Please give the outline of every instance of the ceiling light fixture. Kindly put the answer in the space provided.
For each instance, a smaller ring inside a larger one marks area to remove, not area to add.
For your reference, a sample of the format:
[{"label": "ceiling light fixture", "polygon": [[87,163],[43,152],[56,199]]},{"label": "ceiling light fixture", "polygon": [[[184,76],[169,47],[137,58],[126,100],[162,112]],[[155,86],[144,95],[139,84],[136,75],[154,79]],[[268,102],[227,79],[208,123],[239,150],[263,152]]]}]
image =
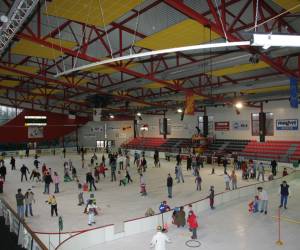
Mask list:
[{"label": "ceiling light fixture", "polygon": [[272,34],[253,34],[251,41],[251,46],[260,46],[264,48],[265,49],[267,49],[272,46],[277,47],[300,47],[300,36],[298,35],[290,35],[282,34],[284,35]]},{"label": "ceiling light fixture", "polygon": [[55,75],[55,77],[59,77],[61,76],[70,74],[70,73],[82,70],[86,70],[94,67],[106,64],[108,64],[120,61],[129,60],[136,58],[141,58],[156,55],[172,53],[187,51],[198,50],[214,48],[230,47],[243,46],[250,46],[250,41],[242,41],[238,42],[234,42],[212,43],[204,44],[189,46],[179,47],[160,50],[146,52],[135,54],[128,55],[120,57],[114,58],[92,63],[67,70]]},{"label": "ceiling light fixture", "polygon": [[243,103],[241,102],[237,102],[235,105],[236,108],[239,109],[243,108]]}]

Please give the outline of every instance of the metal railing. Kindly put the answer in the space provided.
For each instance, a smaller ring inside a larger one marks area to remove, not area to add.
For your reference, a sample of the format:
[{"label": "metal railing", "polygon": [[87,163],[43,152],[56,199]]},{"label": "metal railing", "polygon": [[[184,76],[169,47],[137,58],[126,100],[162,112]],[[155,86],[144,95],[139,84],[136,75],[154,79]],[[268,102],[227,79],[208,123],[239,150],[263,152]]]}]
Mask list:
[{"label": "metal railing", "polygon": [[9,226],[10,232],[11,232],[17,235],[18,240],[17,244],[28,250],[48,250],[48,249],[44,244],[29,227],[18,215],[11,207],[7,202],[0,198],[0,216],[4,217],[5,220],[5,224]]}]

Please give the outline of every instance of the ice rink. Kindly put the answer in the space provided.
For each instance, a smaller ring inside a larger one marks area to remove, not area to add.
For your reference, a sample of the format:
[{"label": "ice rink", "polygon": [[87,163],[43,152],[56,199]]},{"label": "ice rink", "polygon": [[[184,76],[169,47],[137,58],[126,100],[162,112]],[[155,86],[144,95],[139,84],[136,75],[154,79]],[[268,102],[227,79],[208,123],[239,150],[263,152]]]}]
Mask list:
[{"label": "ice rink", "polygon": [[[183,160],[183,171],[185,182],[177,184],[174,179],[173,196],[172,200],[167,198],[166,178],[169,172],[175,177],[174,171],[175,161],[168,162],[161,158],[161,168],[154,167],[152,158],[147,158],[148,168],[145,177],[148,195],[145,197],[140,196],[139,178],[136,168],[131,161],[130,172],[133,180],[133,184],[129,184],[125,187],[119,186],[118,177],[116,182],[111,182],[109,169],[105,179],[101,176],[100,182],[96,184],[98,190],[94,192],[98,205],[101,209],[100,213],[96,218],[96,226],[100,226],[110,224],[115,224],[117,233],[123,230],[123,221],[144,216],[146,209],[150,207],[156,212],[159,212],[158,208],[161,201],[167,200],[171,208],[189,203],[198,200],[207,196],[211,185],[215,186],[216,193],[224,191],[225,187],[223,175],[223,166],[216,167],[216,174],[210,176],[211,170],[211,165],[206,165],[200,172],[203,180],[202,191],[196,191],[195,178],[191,173],[186,171],[186,162]],[[22,163],[28,166],[29,170],[33,169],[33,158],[16,158],[17,171],[11,171],[8,157],[6,160],[6,165],[8,172],[3,195],[13,208],[16,208],[15,194],[20,186],[24,194],[28,188],[32,188],[36,201],[33,205],[33,212],[34,216],[26,218],[26,221],[34,231],[49,232],[58,232],[58,226],[57,218],[50,215],[50,207],[46,202],[48,195],[43,194],[44,183],[39,182],[27,181],[20,182],[20,178],[21,174],[19,170]],[[69,231],[80,230],[90,228],[87,224],[87,215],[83,213],[84,206],[78,206],[78,190],[76,181],[65,183],[63,181],[63,162],[66,160],[60,155],[54,156],[41,156],[39,159],[41,163],[45,162],[47,166],[58,172],[61,178],[60,193],[56,195],[58,204],[58,213],[63,217],[64,225],[64,231]],[[81,182],[85,181],[85,174],[89,171],[87,167],[82,170],[80,155],[67,155],[66,161],[71,158],[76,168]],[[241,186],[256,182],[252,180],[249,181],[241,180],[241,171],[237,171],[238,181],[238,186]],[[86,165],[90,160],[91,154],[85,157]],[[54,186],[52,183],[50,187],[50,192],[54,193]],[[89,193],[84,193],[84,199],[89,198]],[[103,155],[98,154],[98,160]],[[231,168],[227,171],[231,174]]]},{"label": "ice rink", "polygon": [[[276,249],[299,250],[300,220],[300,212],[299,208],[300,202],[298,198],[300,190],[300,180],[294,180],[289,183],[292,190],[292,195],[288,203],[288,210],[281,210],[281,227],[283,246],[276,245],[278,234],[278,223],[275,217],[277,214],[279,202],[279,196],[276,190],[269,194],[269,211],[267,215],[257,213],[250,215],[248,212],[248,199],[240,199],[234,202],[225,204],[218,207],[214,210],[208,210],[198,215],[198,222],[200,227],[198,229],[198,242],[189,242],[194,246],[202,244],[195,249],[224,250],[272,250]],[[88,248],[84,248],[84,250],[95,250],[99,249],[106,250],[114,249],[123,250],[132,249],[130,250],[150,249],[150,243],[155,231],[154,231],[139,234]],[[167,234],[171,241],[167,246],[167,250],[172,250],[193,249],[186,244],[191,235],[187,228],[181,228],[171,225]]]}]

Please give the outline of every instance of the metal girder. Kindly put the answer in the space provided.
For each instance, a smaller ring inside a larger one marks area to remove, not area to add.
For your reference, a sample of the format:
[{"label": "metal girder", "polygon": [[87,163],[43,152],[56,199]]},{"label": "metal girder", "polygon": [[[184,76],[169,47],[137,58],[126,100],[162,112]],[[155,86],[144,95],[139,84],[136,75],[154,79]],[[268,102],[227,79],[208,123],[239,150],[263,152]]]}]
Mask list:
[{"label": "metal girder", "polygon": [[33,77],[40,80],[45,81],[51,82],[63,85],[70,88],[75,88],[82,91],[86,93],[93,93],[93,94],[97,93],[103,95],[107,95],[112,96],[116,99],[123,100],[131,101],[147,105],[162,107],[162,105],[154,102],[146,102],[137,98],[135,98],[127,96],[121,96],[113,94],[110,94],[103,91],[97,89],[93,89],[81,86],[76,86],[73,84],[68,83],[55,79],[49,78],[44,76],[36,75],[23,71],[14,68],[8,67],[4,65],[0,65],[0,68],[14,72],[24,75],[28,77]]},{"label": "metal girder", "polygon": [[[164,0],[165,3],[176,9],[180,12],[189,17],[197,21],[203,25],[210,26],[212,31],[224,37],[224,34],[222,28],[217,24],[211,21],[202,14],[194,10],[179,0]],[[293,72],[279,64],[275,62],[270,58],[266,55],[257,51],[258,50],[252,50],[260,54],[260,59],[268,64],[276,70],[288,76],[296,76]],[[227,32],[227,37],[230,42],[240,41],[242,40],[235,36],[231,33]],[[249,51],[249,49],[241,46],[241,48],[247,51]],[[213,11],[212,8],[211,11]],[[251,49],[250,52],[252,51]]]},{"label": "metal girder", "polygon": [[33,10],[36,6],[39,1],[40,0],[16,0],[11,8],[9,13],[8,16],[8,22],[3,24],[0,28],[0,56],[5,50],[10,42],[21,27],[22,25],[25,21],[27,17],[31,14]]}]

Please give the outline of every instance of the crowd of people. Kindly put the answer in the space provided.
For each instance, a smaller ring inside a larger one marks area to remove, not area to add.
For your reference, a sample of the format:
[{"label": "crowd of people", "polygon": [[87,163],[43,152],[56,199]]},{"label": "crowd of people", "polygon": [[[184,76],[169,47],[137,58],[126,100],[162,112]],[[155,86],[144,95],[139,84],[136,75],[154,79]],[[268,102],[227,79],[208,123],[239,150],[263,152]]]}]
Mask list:
[{"label": "crowd of people", "polygon": [[[86,169],[85,179],[81,179],[77,174],[77,170],[74,165],[71,159],[64,161],[63,168],[63,182],[76,182],[79,190],[78,195],[78,205],[86,204],[84,212],[88,214],[88,225],[95,225],[95,216],[100,208],[96,204],[95,200],[90,199],[84,200],[83,191],[97,192],[99,183],[107,178],[112,182],[116,182],[119,186],[124,187],[133,183],[132,174],[139,176],[140,196],[147,196],[147,186],[145,176],[148,170],[148,163],[144,152],[135,152],[133,156],[133,166],[129,166],[131,162],[130,155],[126,152],[119,151],[115,153],[108,152],[106,160],[104,153],[101,157],[95,153],[91,156],[90,161],[87,167],[82,162],[82,168]],[[21,164],[20,169],[20,182],[28,181],[27,175],[30,174],[29,181],[36,182],[42,182],[44,186],[44,194],[48,195],[46,203],[50,205],[50,212],[51,216],[58,215],[58,205],[55,195],[61,191],[60,185],[61,179],[57,171],[53,171],[44,162],[40,170],[41,161],[38,155],[34,155],[33,168],[31,172],[25,164]],[[234,190],[238,188],[238,173],[243,180],[253,179],[259,181],[265,181],[266,167],[262,162],[257,162],[250,160],[246,160],[241,157],[235,157],[233,160],[233,168],[230,174],[228,169],[229,159],[222,159],[218,157],[217,160],[218,165],[222,165],[224,169],[224,178],[225,190]],[[205,164],[204,158],[200,154],[192,153],[186,156],[186,166],[187,176],[193,176],[196,186],[195,190],[201,192],[202,190],[203,177],[200,173]],[[197,239],[197,231],[198,225],[197,216],[191,208],[187,214],[187,218],[183,207],[174,208],[173,219],[173,223],[178,227],[185,227],[187,224],[192,234],[191,239]],[[21,219],[29,216],[34,216],[33,209],[33,204],[35,201],[35,195],[30,188],[23,194],[22,190],[19,188],[16,195],[17,211]],[[166,177],[166,196],[170,199],[174,198],[173,188],[174,184],[185,184],[182,161],[184,160],[182,156],[179,152],[176,157],[176,163],[174,167],[174,181],[171,170]],[[254,213],[259,212],[267,214],[268,210],[268,192],[262,187],[258,187],[254,200],[249,203],[249,212]],[[280,203],[280,207],[287,209],[287,202],[291,192],[288,184],[284,180],[279,191],[281,196]],[[4,189],[7,173],[5,162],[1,160],[0,167],[0,194]],[[156,246],[161,239],[167,242],[170,240],[162,235],[167,229],[163,226],[158,230],[158,234],[154,237],[151,244]],[[214,201],[215,195],[215,186],[211,184],[207,196],[210,208],[215,209]],[[278,166],[277,162],[273,160],[270,165],[271,171],[267,180],[272,180],[278,173]],[[156,149],[153,156],[153,166],[157,168],[161,167],[159,153]],[[171,209],[164,200],[159,207],[160,214],[166,212]],[[10,157],[11,170],[16,172],[16,161],[14,157]],[[80,150],[81,159],[84,163],[86,155],[84,150]],[[145,214],[151,217],[154,213],[153,209],[149,208]],[[289,175],[286,167],[283,171],[282,176]],[[64,148],[63,153],[63,158],[66,159],[66,151]],[[50,192],[52,184],[54,185],[54,192]],[[211,174],[215,174],[215,169],[213,166]],[[110,177],[105,173],[110,170]]]}]

